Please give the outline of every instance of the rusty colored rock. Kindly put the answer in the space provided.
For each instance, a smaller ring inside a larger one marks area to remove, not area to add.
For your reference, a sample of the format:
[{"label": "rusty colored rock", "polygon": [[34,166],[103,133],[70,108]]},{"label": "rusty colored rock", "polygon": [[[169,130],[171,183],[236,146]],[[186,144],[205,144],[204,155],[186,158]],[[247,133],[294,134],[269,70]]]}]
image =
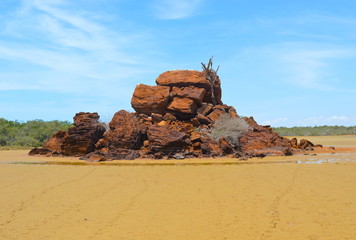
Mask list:
[{"label": "rusty colored rock", "polygon": [[[192,87],[192,86],[200,88],[205,88],[206,92],[203,102],[212,103],[211,96],[211,89],[210,82],[208,81],[204,72],[192,70],[171,70],[173,71],[168,71],[161,74],[159,76],[156,80],[157,85],[161,86],[180,87]],[[221,91],[220,80],[218,77],[214,86],[214,92],[217,103],[221,103]]]},{"label": "rusty colored rock", "polygon": [[49,149],[43,148],[33,148],[33,150],[32,148],[28,154],[32,156],[33,155],[46,155],[51,154],[51,151]]},{"label": "rusty colored rock", "polygon": [[298,142],[297,138],[294,138],[290,140],[291,146],[293,148],[298,148]]},{"label": "rusty colored rock", "polygon": [[201,135],[203,135],[199,132],[193,131],[195,132],[192,132],[190,136],[190,140],[193,142],[201,141]]},{"label": "rusty colored rock", "polygon": [[226,112],[220,108],[215,108],[207,117],[213,122],[214,122],[220,119],[223,114],[226,114]]},{"label": "rusty colored rock", "polygon": [[97,154],[93,154],[89,156],[90,157],[85,160],[87,162],[97,162],[106,161],[107,159],[105,156]]},{"label": "rusty colored rock", "polygon": [[235,151],[234,150],[231,144],[224,138],[220,138],[219,141],[220,149],[221,147],[223,155],[231,154]]},{"label": "rusty colored rock", "polygon": [[140,125],[138,118],[136,118],[134,114],[123,110],[116,112],[112,120],[109,125],[111,130],[104,134],[104,138],[108,143],[110,149],[120,148],[133,149],[139,149],[142,145],[142,137]]},{"label": "rusty colored rock", "polygon": [[189,137],[186,133],[174,130],[168,126],[161,126],[153,125],[151,126],[150,126],[147,133],[148,141],[149,141],[151,150],[155,151],[170,152],[176,152],[180,151],[185,148],[187,144],[185,140]]},{"label": "rusty colored rock", "polygon": [[201,124],[205,124],[207,125],[213,122],[207,117],[201,114],[198,114],[197,117],[196,117]]},{"label": "rusty colored rock", "polygon": [[142,84],[136,85],[136,87],[131,100],[131,104],[137,113],[146,113],[144,114],[158,113],[162,114],[165,113],[167,105],[168,105],[169,101],[170,88],[166,86],[150,86]]},{"label": "rusty colored rock", "polygon": [[43,145],[43,148],[50,150],[51,152],[61,154],[63,150],[62,149],[63,142],[64,140],[68,135],[67,131],[61,130],[57,131],[59,132],[54,133],[50,139]]},{"label": "rusty colored rock", "polygon": [[171,96],[175,97],[175,96],[183,98],[189,98],[193,100],[199,105],[201,105],[203,101],[205,94],[206,90],[204,88],[190,87],[184,87],[180,88],[178,87],[173,87],[172,89]]},{"label": "rusty colored rock", "polygon": [[153,113],[152,112],[151,117],[152,121],[156,123],[158,123],[162,121],[163,120],[163,116],[161,114]]},{"label": "rusty colored rock", "polygon": [[298,148],[308,150],[312,150],[314,146],[314,144],[308,140],[304,139],[301,139],[299,144],[298,147]]},{"label": "rusty colored rock", "polygon": [[174,98],[167,108],[167,110],[174,112],[178,114],[183,114],[194,115],[196,111],[197,106],[195,102],[191,99],[190,98],[186,98],[174,97]]},{"label": "rusty colored rock", "polygon": [[205,136],[202,137],[202,146],[201,144],[202,153],[206,156],[210,156],[214,157],[221,156],[223,153],[222,148],[221,150],[219,142],[216,141],[212,139],[205,135]]},{"label": "rusty colored rock", "polygon": [[106,130],[102,124],[98,122],[99,116],[97,113],[85,113],[81,112],[76,114],[74,118],[74,127],[69,128],[68,132],[68,136],[63,139],[62,146],[63,154],[70,156],[81,156],[91,152],[95,150],[95,145],[98,141],[103,135]]},{"label": "rusty colored rock", "polygon": [[250,131],[244,134],[240,139],[240,148],[242,153],[249,156],[255,156],[278,155],[284,155],[290,147],[290,141],[286,138],[279,136],[276,132],[265,129],[266,130],[255,132],[257,131]]},{"label": "rusty colored rock", "polygon": [[178,119],[173,115],[171,113],[167,113],[163,116],[163,120],[168,121],[174,121]]},{"label": "rusty colored rock", "polygon": [[200,125],[200,123],[198,119],[197,118],[193,118],[190,120],[195,127],[199,127]]},{"label": "rusty colored rock", "polygon": [[203,103],[201,107],[197,109],[197,113],[199,113],[206,116],[207,115],[213,110],[213,106],[212,104],[204,103]]}]

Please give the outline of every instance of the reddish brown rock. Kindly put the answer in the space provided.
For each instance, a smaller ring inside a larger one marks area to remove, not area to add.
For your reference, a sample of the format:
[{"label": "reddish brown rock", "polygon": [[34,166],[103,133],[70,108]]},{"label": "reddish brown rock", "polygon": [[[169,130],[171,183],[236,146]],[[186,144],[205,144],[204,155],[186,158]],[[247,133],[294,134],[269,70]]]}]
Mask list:
[{"label": "reddish brown rock", "polygon": [[175,96],[183,98],[189,98],[193,100],[199,105],[201,105],[203,101],[205,94],[206,90],[204,88],[190,87],[185,87],[181,88],[177,87],[173,87],[172,89],[171,96],[175,97]]},{"label": "reddish brown rock", "polygon": [[160,114],[152,113],[151,116],[152,121],[156,123],[158,123],[162,121],[163,120],[163,116]]},{"label": "reddish brown rock", "polygon": [[[163,86],[178,87],[192,87],[192,86],[200,88],[204,88],[206,91],[205,97],[202,101],[211,103],[211,88],[210,83],[207,79],[205,73],[203,72],[192,70],[174,70],[172,71],[168,71],[161,74],[159,76],[156,80],[157,85]],[[218,77],[214,86],[214,92],[217,103],[221,103],[221,93],[220,80]]]},{"label": "reddish brown rock", "polygon": [[147,135],[151,150],[155,151],[159,151],[167,153],[181,151],[181,150],[186,148],[187,144],[186,140],[188,137],[187,133],[177,131],[168,126],[163,126],[151,125],[148,130]]},{"label": "reddish brown rock", "polygon": [[201,114],[198,114],[197,117],[196,117],[201,124],[205,124],[207,125],[213,122],[207,117]]},{"label": "reddish brown rock", "polygon": [[221,156],[223,153],[222,148],[221,150],[219,142],[212,139],[205,135],[201,138],[202,140],[202,146],[201,144],[202,153],[206,156],[210,156],[214,157]]},{"label": "reddish brown rock", "polygon": [[203,103],[201,107],[197,109],[197,113],[199,113],[206,116],[207,115],[213,110],[213,106],[212,104],[204,103]]},{"label": "reddish brown rock", "polygon": [[244,134],[240,139],[240,146],[241,152],[245,155],[253,157],[254,156],[279,155],[284,155],[290,152],[290,144],[289,140],[285,138],[280,136],[272,130],[268,129],[266,129],[259,131],[250,131]]},{"label": "reddish brown rock", "polygon": [[59,132],[54,133],[50,139],[44,144],[43,148],[50,150],[51,152],[60,154],[63,152],[62,147],[64,140],[68,135],[67,131],[61,130],[57,131]]},{"label": "reddish brown rock", "polygon": [[167,108],[167,110],[174,112],[179,115],[179,114],[183,114],[194,115],[196,112],[197,105],[192,99],[188,98],[186,98],[174,97],[174,98]]},{"label": "reddish brown rock", "polygon": [[166,86],[150,86],[142,84],[136,85],[136,87],[131,100],[131,104],[137,113],[143,113],[147,114],[156,113],[161,113],[161,114],[165,113],[169,100],[170,88]]},{"label": "reddish brown rock", "polygon": [[223,109],[219,108],[215,108],[207,117],[213,122],[218,121],[216,120],[220,119],[223,114],[227,114],[226,113]]},{"label": "reddish brown rock", "polygon": [[190,140],[193,142],[201,141],[201,135],[203,135],[199,132],[194,131],[194,132],[191,133]]},{"label": "reddish brown rock", "polygon": [[220,138],[219,140],[219,144],[222,151],[223,155],[231,154],[235,151],[234,150],[232,146],[225,138]]},{"label": "reddish brown rock", "polygon": [[192,124],[196,127],[199,127],[200,125],[200,123],[198,119],[197,118],[193,118],[190,120]]},{"label": "reddish brown rock", "polygon": [[84,161],[91,162],[97,162],[106,161],[107,159],[105,156],[97,154],[91,154],[93,155],[89,155],[91,156]]},{"label": "reddish brown rock", "polygon": [[312,150],[314,146],[314,144],[308,140],[304,139],[301,139],[299,144],[298,147],[298,148],[308,150]]},{"label": "reddish brown rock", "polygon": [[163,117],[163,120],[168,121],[175,121],[176,119],[176,117],[170,113],[166,113]]},{"label": "reddish brown rock", "polygon": [[49,149],[43,148],[34,148],[33,150],[32,148],[28,154],[32,156],[33,155],[47,155],[52,153]]},{"label": "reddish brown rock", "polygon": [[298,142],[297,138],[294,138],[290,140],[291,146],[293,148],[298,148]]},{"label": "reddish brown rock", "polygon": [[85,113],[81,112],[76,114],[74,118],[74,127],[69,128],[68,132],[68,136],[63,139],[62,148],[64,155],[73,156],[81,156],[91,152],[95,150],[95,145],[98,141],[103,135],[106,130],[102,124],[98,122],[99,116],[97,113]]},{"label": "reddish brown rock", "polygon": [[139,149],[143,143],[141,130],[139,120],[135,116],[135,114],[122,110],[115,114],[112,120],[109,125],[111,130],[105,133],[104,137],[107,142],[110,149],[120,148],[133,149]]}]

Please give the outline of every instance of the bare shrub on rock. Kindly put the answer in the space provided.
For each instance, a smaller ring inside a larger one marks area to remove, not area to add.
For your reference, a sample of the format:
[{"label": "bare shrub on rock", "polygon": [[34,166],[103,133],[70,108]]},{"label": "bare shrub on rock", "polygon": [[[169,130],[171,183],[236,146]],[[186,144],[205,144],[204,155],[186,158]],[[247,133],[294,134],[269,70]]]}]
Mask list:
[{"label": "bare shrub on rock", "polygon": [[250,128],[249,124],[243,119],[238,117],[232,117],[228,114],[223,114],[220,119],[219,119],[215,122],[213,126],[207,133],[208,136],[217,141],[221,138],[225,138],[233,147],[237,147],[239,144],[239,140],[242,135],[247,132]]}]

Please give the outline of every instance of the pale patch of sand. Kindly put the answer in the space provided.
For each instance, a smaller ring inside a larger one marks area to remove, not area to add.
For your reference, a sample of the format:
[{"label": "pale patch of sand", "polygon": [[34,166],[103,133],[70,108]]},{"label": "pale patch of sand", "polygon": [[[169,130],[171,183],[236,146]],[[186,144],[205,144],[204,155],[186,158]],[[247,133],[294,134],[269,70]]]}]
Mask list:
[{"label": "pale patch of sand", "polygon": [[[306,155],[287,157],[272,157],[242,161],[225,158],[186,160],[156,160],[114,161],[103,164],[67,165],[52,165],[12,164],[15,162],[84,163],[76,158],[62,158],[28,157],[26,151],[0,151],[0,239],[79,239],[245,239],[356,239],[356,156],[355,152],[334,154]],[[323,164],[297,164],[302,163],[314,163],[327,162]],[[124,166],[115,163],[132,164]]]}]

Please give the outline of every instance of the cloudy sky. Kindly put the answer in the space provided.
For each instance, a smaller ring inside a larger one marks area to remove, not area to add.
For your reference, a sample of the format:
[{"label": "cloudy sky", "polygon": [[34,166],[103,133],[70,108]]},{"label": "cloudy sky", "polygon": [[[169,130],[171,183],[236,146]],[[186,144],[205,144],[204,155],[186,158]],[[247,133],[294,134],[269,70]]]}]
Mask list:
[{"label": "cloudy sky", "polygon": [[104,121],[109,121],[114,113],[120,109],[131,110],[130,101],[133,90],[138,83],[153,85],[159,74],[170,69],[201,69],[201,61],[206,62],[213,55],[215,66],[220,65],[219,75],[222,81],[224,103],[235,106],[241,116],[254,116],[259,123],[277,126],[356,125],[356,0],[304,0],[294,1],[268,0],[108,0],[1,0],[0,9],[0,117],[10,120],[28,121],[33,119],[54,120],[71,120],[75,113],[82,111],[98,112]]}]

